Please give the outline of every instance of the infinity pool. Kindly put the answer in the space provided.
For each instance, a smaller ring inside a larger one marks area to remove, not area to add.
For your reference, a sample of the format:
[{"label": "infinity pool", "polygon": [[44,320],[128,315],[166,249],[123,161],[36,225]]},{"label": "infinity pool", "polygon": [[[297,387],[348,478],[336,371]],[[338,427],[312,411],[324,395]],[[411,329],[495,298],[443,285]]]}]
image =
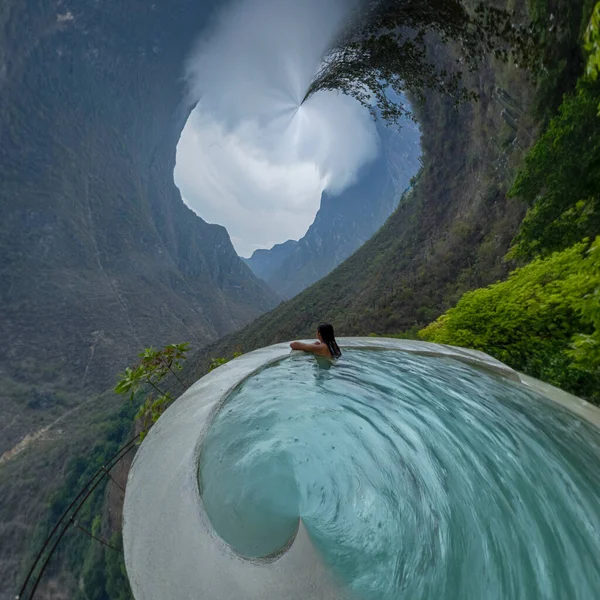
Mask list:
[{"label": "infinity pool", "polygon": [[300,517],[327,566],[360,599],[594,599],[600,597],[600,431],[521,385],[451,359],[425,357],[398,351],[348,350],[335,365],[302,355],[288,357],[250,377],[228,397],[210,425],[200,453],[199,480],[203,503],[214,529],[239,555],[262,558],[279,551],[293,538]]}]

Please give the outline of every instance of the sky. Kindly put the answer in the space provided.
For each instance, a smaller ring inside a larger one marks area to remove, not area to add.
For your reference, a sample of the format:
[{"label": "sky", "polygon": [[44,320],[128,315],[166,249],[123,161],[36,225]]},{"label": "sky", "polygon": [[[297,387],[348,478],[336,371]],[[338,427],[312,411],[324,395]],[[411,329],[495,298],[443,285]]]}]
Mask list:
[{"label": "sky", "polygon": [[319,92],[300,107],[301,101],[328,47],[349,14],[350,0],[238,0],[228,3],[201,37],[187,64],[186,74],[191,100],[198,103],[183,131],[178,147],[175,180],[187,205],[206,221],[226,226],[238,254],[247,257],[257,248],[269,248],[278,243],[302,237],[314,219],[323,189],[337,194],[355,181],[361,167],[374,159],[379,151],[379,139],[370,114],[353,99],[334,92]]}]

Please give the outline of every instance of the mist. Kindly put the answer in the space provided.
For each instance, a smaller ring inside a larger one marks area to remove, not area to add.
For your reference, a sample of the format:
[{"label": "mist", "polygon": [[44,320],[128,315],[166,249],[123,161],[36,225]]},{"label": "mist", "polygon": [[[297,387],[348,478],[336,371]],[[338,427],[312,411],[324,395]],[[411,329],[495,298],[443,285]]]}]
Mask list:
[{"label": "mist", "polygon": [[362,167],[375,158],[379,150],[379,139],[370,114],[353,99],[334,92],[320,92],[301,105],[302,99],[327,50],[349,16],[355,0],[331,0],[325,3],[318,0],[243,0],[230,4],[218,14],[209,32],[200,39],[187,64],[186,74],[191,100],[198,103],[183,132],[178,147],[175,177],[185,202],[206,221],[225,225],[240,256],[249,256],[253,250],[300,237],[306,232],[318,209],[322,192],[339,193],[356,180]]}]

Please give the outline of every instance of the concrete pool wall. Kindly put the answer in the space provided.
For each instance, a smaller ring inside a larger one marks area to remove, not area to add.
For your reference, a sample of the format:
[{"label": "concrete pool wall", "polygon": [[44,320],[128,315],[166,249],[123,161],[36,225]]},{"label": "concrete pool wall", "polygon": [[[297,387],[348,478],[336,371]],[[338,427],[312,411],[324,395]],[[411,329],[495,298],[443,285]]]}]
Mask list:
[{"label": "concrete pool wall", "polygon": [[[227,363],[201,379],[187,390],[160,418],[140,447],[129,474],[124,509],[123,536],[126,566],[133,593],[137,600],[192,599],[250,599],[254,600],[319,598],[335,600],[349,597],[336,583],[320,559],[300,521],[295,539],[278,554],[260,559],[247,559],[239,556],[216,535],[204,509],[197,478],[200,449],[211,420],[234,389],[249,377],[290,354],[289,343],[283,343],[260,349]],[[462,361],[525,385],[600,427],[600,410],[584,401],[560,390],[517,372],[482,352],[418,341],[383,338],[339,338],[340,347],[347,348],[407,352]]]}]

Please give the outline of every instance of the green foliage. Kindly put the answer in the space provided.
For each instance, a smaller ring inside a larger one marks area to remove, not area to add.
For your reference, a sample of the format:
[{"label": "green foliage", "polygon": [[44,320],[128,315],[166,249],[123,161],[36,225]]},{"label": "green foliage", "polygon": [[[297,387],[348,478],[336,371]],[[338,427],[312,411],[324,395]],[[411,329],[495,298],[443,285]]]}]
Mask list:
[{"label": "green foliage", "polygon": [[[421,328],[457,302],[464,292],[496,281],[506,276],[509,269],[503,259],[522,219],[524,211],[521,203],[506,200],[506,191],[515,163],[522,155],[524,141],[532,135],[531,124],[526,114],[528,88],[522,72],[516,72],[507,64],[501,63],[496,70],[484,70],[472,80],[478,85],[484,101],[455,111],[451,99],[434,94],[423,107],[418,107],[422,133],[423,169],[413,187],[381,229],[357,251],[326,277],[245,328],[200,351],[189,363],[192,371],[185,376],[195,380],[206,373],[213,356],[229,356],[240,343],[246,351],[279,342],[313,336],[319,322],[333,322],[338,336],[360,336],[375,332],[380,335],[409,330],[416,325]],[[510,110],[522,115],[511,139],[519,141],[504,148],[495,143],[506,124],[498,105],[499,101]],[[461,231],[460,223],[470,223],[469,231]]]},{"label": "green foliage", "polygon": [[223,357],[219,357],[221,358],[211,358],[211,362],[209,366],[208,371],[211,372],[229,361],[225,358]]},{"label": "green foliage", "polygon": [[[531,258],[567,248],[585,237],[593,237],[600,229],[600,138],[597,134],[600,128],[598,109],[600,101],[600,83],[597,79],[597,67],[600,56],[600,40],[598,28],[600,21],[600,2],[593,12],[584,36],[584,46],[589,55],[587,71],[579,80],[575,90],[564,98],[557,115],[552,118],[546,130],[529,153],[510,192],[511,196],[525,201],[530,207],[510,254],[511,257]],[[587,23],[588,8],[586,2],[578,13],[571,5],[566,6],[566,13],[571,15],[571,30],[578,21],[577,15]],[[572,32],[570,38],[576,38]]]},{"label": "green foliage", "polygon": [[[536,39],[533,28],[529,26],[522,27],[514,14],[483,3],[478,4],[472,12],[459,0],[383,0],[371,3],[357,15],[350,30],[346,31],[326,58],[322,67],[308,89],[305,100],[318,91],[337,90],[355,98],[375,116],[378,110],[386,121],[397,123],[399,118],[409,113],[408,107],[401,98],[408,93],[415,100],[424,101],[427,92],[432,91],[449,97],[457,104],[478,98],[478,94],[464,86],[463,71],[475,72],[488,55],[507,62],[510,57],[522,65],[535,64],[537,55]],[[427,35],[432,33],[445,44],[454,43],[458,57],[452,67],[444,68],[436,64],[429,52]]]},{"label": "green foliage", "polygon": [[[73,527],[68,535],[64,537],[58,548],[57,556],[78,581],[81,587],[74,596],[75,600],[133,600],[125,573],[122,553],[103,547],[99,542],[88,537],[81,531]],[[100,440],[86,456],[79,456],[69,461],[66,467],[67,476],[62,486],[50,497],[46,519],[39,526],[32,544],[32,551],[36,552],[60,516],[90,478],[117,452],[131,432],[131,425],[137,408],[135,404],[123,404],[117,413],[104,420],[95,433]],[[122,547],[119,531],[112,532],[102,518],[107,486],[115,485],[106,478],[91,495],[77,515],[77,521],[83,528],[117,548]],[[120,594],[113,594],[118,587]]]},{"label": "green foliage", "polygon": [[[586,34],[586,48],[590,55],[589,75],[580,79],[574,92],[565,97],[558,113],[528,154],[509,195],[526,201],[530,207],[508,256],[535,260],[526,266],[511,273],[508,280],[465,294],[456,306],[420,332],[422,339],[483,350],[515,368],[600,403],[600,278],[598,238],[589,252],[584,238],[594,237],[600,229],[600,144],[598,110],[600,98],[600,82],[595,80],[594,62],[599,11],[597,6]],[[577,41],[576,26],[587,13],[587,3],[567,4],[554,31],[549,30],[546,42],[554,38],[561,41],[554,49],[549,43],[547,57]],[[534,10],[537,16],[555,9],[556,0],[536,0]],[[564,68],[554,61],[556,72]],[[554,76],[548,71],[548,81]]]},{"label": "green foliage", "polygon": [[[92,539],[85,557],[81,576],[82,587],[76,600],[133,600],[126,572],[123,554],[113,548],[119,549],[123,547],[121,533],[117,531],[106,541],[112,548],[104,546]],[[91,533],[101,540],[103,535],[100,518],[96,517],[93,523]]]},{"label": "green foliage", "polygon": [[595,240],[582,267],[582,276],[593,284],[591,290],[575,301],[575,307],[579,312],[584,323],[591,325],[592,329],[592,334],[579,334],[575,336],[572,349],[570,355],[581,368],[594,372],[600,376],[600,257],[600,235]]},{"label": "green foliage", "polygon": [[[122,555],[108,549],[104,549],[105,575],[105,587],[107,598],[111,600],[133,600],[133,596],[130,589],[124,562]],[[109,541],[110,545],[119,548],[123,548],[121,532],[115,532],[111,537]]]},{"label": "green foliage", "polygon": [[533,113],[544,123],[554,116],[563,99],[564,94],[572,92],[583,69],[583,57],[581,49],[582,36],[588,24],[594,0],[528,0],[529,8],[539,40],[540,56],[536,72],[537,78],[537,91]]},{"label": "green foliage", "polygon": [[[82,573],[82,583],[83,593],[78,594],[82,600],[106,600],[104,580],[105,582],[104,565],[104,548],[98,541],[94,544],[90,543],[88,551],[85,557]],[[99,539],[102,539],[101,524],[101,520],[100,515],[96,515],[92,521],[91,534]]]},{"label": "green foliage", "polygon": [[167,345],[161,351],[151,347],[146,349],[140,354],[141,360],[134,368],[127,367],[124,373],[119,375],[120,379],[115,388],[115,392],[122,395],[128,395],[131,401],[142,385],[146,384],[154,387],[158,384],[170,373],[176,376],[175,371],[180,371],[182,367],[181,361],[186,359],[186,353],[189,349],[189,343]]},{"label": "green foliage", "polygon": [[545,254],[566,248],[586,237],[594,236],[600,229],[600,134],[600,121],[597,108],[600,100],[600,83],[582,79],[578,85],[576,93],[565,98],[558,115],[552,119],[546,132],[542,135],[526,158],[525,162],[509,195],[522,199],[531,206],[516,239],[511,255],[527,258]]},{"label": "green foliage", "polygon": [[596,5],[585,35],[585,49],[588,54],[587,69],[586,73],[589,78],[596,80],[600,72],[600,2]]},{"label": "green foliage", "polygon": [[211,358],[210,364],[208,368],[208,372],[212,372],[212,371],[225,364],[231,360],[237,358],[242,355],[242,351],[236,350],[231,358],[226,358],[222,357],[216,358]]},{"label": "green foliage", "polygon": [[[600,332],[598,325],[580,306],[581,299],[586,297],[591,304],[600,284],[600,271],[591,267],[590,262],[597,259],[597,251],[586,256],[586,244],[581,243],[543,259],[536,259],[528,265],[512,272],[507,280],[465,294],[455,307],[420,332],[421,338],[428,341],[467,347],[484,351],[518,370],[596,401],[600,401],[599,384],[600,380],[594,370],[577,364],[570,350],[572,338],[577,334],[592,335],[595,341]],[[598,311],[597,304],[590,312]]]},{"label": "green foliage", "polygon": [[152,347],[146,349],[140,354],[141,360],[136,366],[126,368],[124,373],[119,375],[120,379],[115,388],[115,393],[127,396],[132,402],[142,387],[151,388],[135,417],[142,422],[143,430],[139,437],[144,438],[148,430],[158,419],[173,401],[173,397],[169,391],[165,391],[159,386],[165,377],[171,374],[185,390],[185,386],[177,374],[183,368],[182,363],[186,358],[186,354],[189,349],[188,343],[166,345],[161,351]]}]

